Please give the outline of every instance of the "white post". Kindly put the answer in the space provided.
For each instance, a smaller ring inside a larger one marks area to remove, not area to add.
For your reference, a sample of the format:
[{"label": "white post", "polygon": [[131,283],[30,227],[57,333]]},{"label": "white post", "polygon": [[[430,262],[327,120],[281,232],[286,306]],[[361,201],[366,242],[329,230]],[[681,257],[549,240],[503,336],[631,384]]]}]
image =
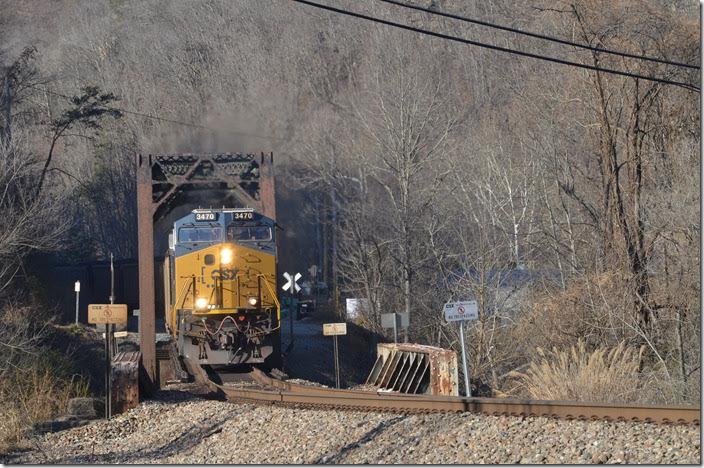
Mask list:
[{"label": "white post", "polygon": [[111,251],[110,256],[110,264],[111,286],[110,299],[110,304],[114,304],[115,297],[114,292],[114,272],[113,259],[113,255]]},{"label": "white post", "polygon": [[80,281],[76,281],[74,285],[74,289],[76,293],[75,312],[75,324],[78,325],[79,319],[79,301],[80,285]]},{"label": "white post", "polygon": [[464,330],[464,321],[459,321],[460,333],[460,337],[462,353],[462,357],[464,373],[465,393],[467,397],[471,397],[471,388],[469,382],[468,366],[467,365],[465,346],[464,333],[463,328]]},{"label": "white post", "polygon": [[394,341],[395,345],[398,341],[397,318],[397,314],[395,311],[393,316],[394,320],[394,324],[393,328],[394,332]]}]

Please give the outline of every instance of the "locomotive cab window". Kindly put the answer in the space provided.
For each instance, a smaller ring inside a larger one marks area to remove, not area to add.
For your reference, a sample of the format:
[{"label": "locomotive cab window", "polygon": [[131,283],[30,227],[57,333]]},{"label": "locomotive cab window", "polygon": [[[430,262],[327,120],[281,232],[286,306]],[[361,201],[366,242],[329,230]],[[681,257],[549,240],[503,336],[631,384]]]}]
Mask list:
[{"label": "locomotive cab window", "polygon": [[221,227],[184,227],[179,229],[178,236],[178,241],[187,243],[192,242],[217,242],[221,241]]},{"label": "locomotive cab window", "polygon": [[271,241],[272,237],[271,228],[268,226],[243,226],[229,225],[227,232],[228,241],[229,240],[244,242],[263,241]]}]

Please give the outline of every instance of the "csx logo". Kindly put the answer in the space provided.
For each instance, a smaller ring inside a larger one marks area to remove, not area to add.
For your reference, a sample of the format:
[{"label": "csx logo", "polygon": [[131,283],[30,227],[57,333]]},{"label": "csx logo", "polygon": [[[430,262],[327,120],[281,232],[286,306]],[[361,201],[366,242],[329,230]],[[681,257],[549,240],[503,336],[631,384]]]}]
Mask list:
[{"label": "csx logo", "polygon": [[230,269],[224,268],[226,269],[216,269],[212,271],[211,276],[213,280],[219,279],[224,280],[232,280],[236,279],[237,274],[238,270],[236,269]]}]

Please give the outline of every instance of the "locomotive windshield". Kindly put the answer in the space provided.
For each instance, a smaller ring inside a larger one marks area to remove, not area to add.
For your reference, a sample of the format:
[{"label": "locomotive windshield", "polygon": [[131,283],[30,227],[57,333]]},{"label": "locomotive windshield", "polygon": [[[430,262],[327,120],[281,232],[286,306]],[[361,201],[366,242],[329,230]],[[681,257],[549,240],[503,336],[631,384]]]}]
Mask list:
[{"label": "locomotive windshield", "polygon": [[178,242],[216,242],[221,241],[221,227],[184,227],[179,229],[178,236]]},{"label": "locomotive windshield", "polygon": [[239,242],[256,241],[269,241],[272,239],[271,228],[267,226],[247,226],[229,225],[227,232],[228,240],[241,241]]}]

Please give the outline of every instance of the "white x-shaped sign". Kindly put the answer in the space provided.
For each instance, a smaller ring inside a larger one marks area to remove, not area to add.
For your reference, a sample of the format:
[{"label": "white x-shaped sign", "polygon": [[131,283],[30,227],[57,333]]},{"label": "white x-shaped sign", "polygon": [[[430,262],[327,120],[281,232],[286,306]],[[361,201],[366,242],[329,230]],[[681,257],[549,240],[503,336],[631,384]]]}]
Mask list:
[{"label": "white x-shaped sign", "polygon": [[284,272],[283,275],[287,282],[283,287],[283,291],[289,291],[293,293],[295,287],[295,292],[299,292],[302,288],[296,282],[303,276],[299,273],[296,273],[295,276],[291,276],[288,272]]}]

